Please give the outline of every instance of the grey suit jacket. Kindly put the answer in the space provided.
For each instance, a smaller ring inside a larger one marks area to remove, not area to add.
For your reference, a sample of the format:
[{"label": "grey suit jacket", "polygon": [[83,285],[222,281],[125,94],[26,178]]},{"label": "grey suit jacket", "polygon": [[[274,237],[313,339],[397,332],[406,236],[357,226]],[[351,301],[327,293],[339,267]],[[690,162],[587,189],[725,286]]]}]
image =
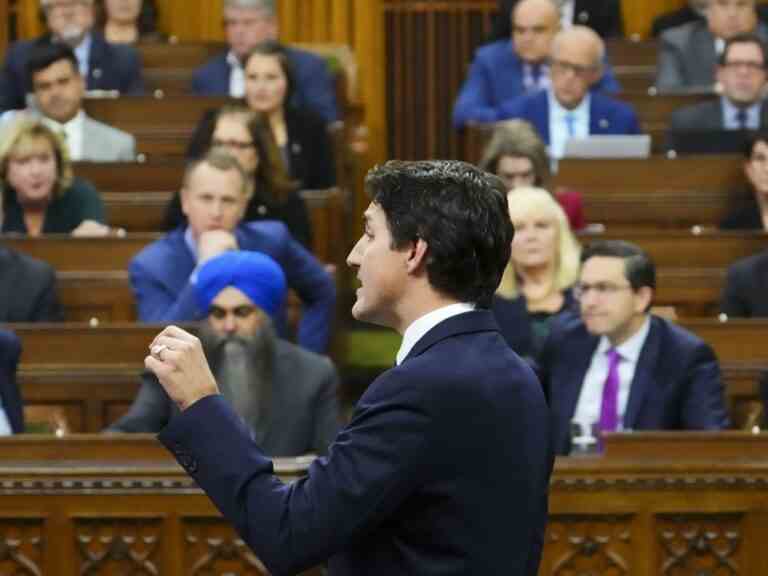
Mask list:
[{"label": "grey suit jacket", "polygon": [[100,162],[134,162],[136,154],[135,150],[136,146],[134,136],[128,133],[93,119],[86,115],[84,119],[83,140],[83,161]]},{"label": "grey suit jacket", "polygon": [[[325,454],[338,431],[340,422],[337,394],[338,374],[328,358],[306,350],[281,339],[277,339],[276,344],[270,418],[261,448],[269,457],[289,457],[310,453]],[[146,372],[142,377],[141,388],[128,413],[107,428],[104,432],[158,433],[179,410],[152,374]]]},{"label": "grey suit jacket", "polygon": [[[720,98],[677,109],[670,115],[669,126],[670,132],[719,131],[725,129],[723,121],[723,109],[722,102]],[[760,128],[768,126],[768,107],[763,104],[760,111]]]},{"label": "grey suit jacket", "polygon": [[[658,48],[656,86],[661,90],[701,89],[712,88],[715,82],[714,76],[717,59],[715,48],[715,38],[709,30],[707,21],[694,21],[668,30],[661,35]],[[768,42],[768,26],[760,21],[756,32],[764,42]]]}]

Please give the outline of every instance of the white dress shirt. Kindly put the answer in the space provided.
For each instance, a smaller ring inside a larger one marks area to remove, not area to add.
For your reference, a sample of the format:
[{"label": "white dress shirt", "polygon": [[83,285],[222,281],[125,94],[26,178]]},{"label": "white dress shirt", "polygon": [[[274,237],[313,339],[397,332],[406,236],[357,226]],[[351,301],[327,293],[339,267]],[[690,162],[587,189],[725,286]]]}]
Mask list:
[{"label": "white dress shirt", "polygon": [[[567,110],[561,106],[554,95],[553,90],[548,90],[549,106],[549,134],[550,138],[549,153],[552,158],[562,158],[567,140],[571,138],[585,138],[589,136],[590,130],[590,96],[588,92],[581,103],[574,110]],[[572,134],[569,133],[568,120],[569,115],[572,119]]]},{"label": "white dress shirt", "polygon": [[[723,125],[726,130],[737,130],[742,128],[738,118],[739,111],[743,109],[734,106],[726,97],[721,96],[723,115]],[[743,110],[746,112],[746,124],[745,129],[756,130],[760,128],[760,123],[761,101],[758,102]]]},{"label": "white dress shirt", "polygon": [[51,128],[55,132],[63,137],[67,146],[71,161],[78,161],[83,158],[84,120],[84,113],[81,109],[76,116],[69,121],[63,124],[47,117],[42,117],[43,122]]},{"label": "white dress shirt", "polygon": [[89,58],[92,41],[91,34],[88,32],[78,46],[73,49],[78,62],[79,72],[84,79],[88,79],[89,69]]},{"label": "white dress shirt", "polygon": [[241,98],[245,96],[245,76],[244,69],[240,60],[232,51],[229,51],[226,57],[227,64],[230,66],[230,76],[229,95],[234,98]]},{"label": "white dress shirt", "polygon": [[7,436],[12,435],[12,432],[10,424],[5,411],[0,404],[0,436]]},{"label": "white dress shirt", "polygon": [[[608,375],[609,365],[607,351],[612,347],[607,337],[603,336],[593,354],[590,366],[586,373],[572,420],[579,422],[586,423],[598,422],[600,415],[604,383]],[[650,320],[647,316],[639,331],[616,348],[621,358],[618,368],[619,376],[619,385],[617,403],[618,419],[621,427],[626,409],[631,385],[636,369],[638,360],[650,329]]]},{"label": "white dress shirt", "polygon": [[410,324],[404,333],[401,345],[396,357],[396,364],[400,365],[420,339],[435,326],[441,322],[449,318],[475,309],[474,303],[456,303],[436,309],[422,316]]}]

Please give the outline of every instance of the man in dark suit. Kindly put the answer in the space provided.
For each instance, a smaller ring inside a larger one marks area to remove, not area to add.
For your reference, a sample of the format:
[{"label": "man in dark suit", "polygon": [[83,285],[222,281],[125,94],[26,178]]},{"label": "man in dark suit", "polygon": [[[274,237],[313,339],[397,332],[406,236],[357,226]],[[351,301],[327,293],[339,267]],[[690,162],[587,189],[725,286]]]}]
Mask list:
[{"label": "man in dark suit", "polygon": [[[248,178],[238,162],[226,152],[214,151],[189,165],[185,174],[181,195],[182,210],[188,222],[144,248],[129,264],[129,277],[137,302],[139,319],[144,322],[176,322],[198,320],[208,311],[199,309],[194,296],[195,271],[209,259],[228,250],[247,250],[264,252],[275,259],[285,271],[289,287],[296,291],[303,304],[302,318],[299,326],[298,343],[310,350],[324,354],[328,346],[335,307],[335,286],[332,279],[316,258],[293,239],[284,224],[276,221],[241,222],[250,196]],[[278,333],[286,334],[285,315],[283,309],[276,318]]]},{"label": "man in dark suit", "polygon": [[718,59],[716,78],[722,89],[720,98],[684,107],[674,111],[670,118],[667,148],[676,150],[676,140],[681,133],[700,132],[713,132],[727,130],[758,130],[768,125],[768,107],[764,105],[764,97],[768,75],[768,54],[762,40],[754,34],[740,34],[729,39]]},{"label": "man in dark suit", "polygon": [[[286,298],[286,283],[283,271],[273,259],[259,252],[229,251],[208,261],[199,270],[195,293],[200,308],[209,312],[201,326],[200,333],[203,349],[226,399],[253,430],[257,442],[267,455],[274,457],[297,456],[308,453],[325,454],[339,427],[337,392],[338,375],[329,359],[303,349],[275,336],[271,320]],[[107,429],[113,432],[159,432],[178,410],[152,374],[147,372],[143,377],[140,391],[128,413]]]},{"label": "man in dark suit", "polygon": [[737,261],[729,267],[720,306],[721,312],[731,317],[768,317],[768,251],[764,251]]},{"label": "man in dark suit", "polygon": [[16,379],[16,372],[21,353],[21,345],[19,339],[13,332],[0,329],[0,435],[24,433],[24,419],[23,406]]},{"label": "man in dark suit", "polygon": [[637,117],[631,106],[590,90],[602,73],[602,63],[604,55],[604,44],[594,31],[584,26],[575,26],[558,34],[553,41],[550,61],[551,75],[551,88],[536,94],[521,96],[501,104],[498,119],[516,118],[525,120],[534,125],[543,141],[549,146],[550,157],[559,158],[563,156],[566,141],[571,138],[582,138],[596,134],[638,134],[640,130]]},{"label": "man in dark suit", "polygon": [[71,47],[76,54],[81,75],[85,79],[87,90],[112,90],[124,94],[142,93],[144,88],[139,54],[133,47],[108,43],[100,33],[93,31],[93,0],[72,1],[41,0],[41,8],[45,16],[49,33],[33,40],[16,42],[9,49],[0,76],[0,111],[26,108],[26,95],[32,88],[27,69],[27,61],[30,49],[35,45],[61,42]]},{"label": "man in dark suit", "polygon": [[580,280],[574,289],[580,303],[580,317],[572,316],[553,327],[540,360],[542,380],[548,393],[553,420],[555,451],[566,455],[571,449],[571,423],[576,422],[588,430],[597,426],[601,432],[621,430],[720,429],[728,425],[719,366],[713,350],[696,336],[664,319],[649,314],[655,288],[655,268],[649,257],[638,246],[620,241],[602,241],[591,244],[583,253]]},{"label": "man in dark suit", "polygon": [[[558,7],[554,0],[521,0],[515,7],[512,13],[513,30],[511,37],[487,44],[478,49],[468,71],[467,77],[455,101],[453,112],[453,125],[458,129],[471,122],[488,123],[496,121],[501,103],[524,94],[533,94],[545,89],[550,85],[550,68],[547,62],[553,39],[559,28],[559,18]],[[618,92],[619,85],[610,69],[606,65],[605,72],[595,79],[595,91]]]},{"label": "man in dark suit", "polygon": [[673,91],[678,90],[712,90],[715,83],[715,72],[718,55],[722,52],[726,41],[735,35],[749,33],[756,34],[764,42],[768,41],[768,25],[758,20],[754,0],[714,0],[709,8],[706,21],[695,21],[666,31],[660,36],[655,85],[661,90]]},{"label": "man in dark suit", "polygon": [[537,575],[546,516],[548,483],[551,461],[548,412],[540,385],[524,362],[506,346],[488,306],[509,258],[513,230],[507,213],[506,190],[499,179],[463,162],[389,162],[371,171],[365,181],[373,200],[365,212],[364,233],[347,258],[360,280],[352,313],[355,318],[391,327],[404,335],[396,366],[369,385],[350,421],[331,446],[328,457],[313,462],[305,479],[285,486],[273,474],[273,467],[220,396],[197,339],[176,327],[168,327],[152,342],[146,363],[183,411],[158,436],[222,511],[273,574],[293,574],[327,559],[330,575],[466,575]]},{"label": "man in dark suit", "polygon": [[[653,37],[657,37],[667,30],[692,22],[706,20],[706,12],[712,0],[689,0],[687,4],[680,9],[660,15],[654,19],[651,33]],[[768,21],[768,6],[760,4],[756,7],[758,16],[762,22]]]},{"label": "man in dark suit", "polygon": [[[273,0],[224,0],[224,23],[229,51],[213,58],[195,71],[192,82],[192,91],[197,94],[208,95],[227,95],[241,99],[245,95],[243,60],[256,45],[266,41],[276,41],[278,36],[278,23]],[[308,107],[329,123],[339,119],[335,95],[335,87],[324,59],[307,51],[288,47],[284,47],[293,72],[295,83],[291,102],[298,107]]]},{"label": "man in dark suit", "polygon": [[[574,24],[585,25],[592,28],[602,37],[606,38],[623,36],[623,23],[620,0],[557,0],[561,13],[561,22],[564,28]],[[509,37],[511,32],[511,20],[509,16],[519,0],[498,0],[498,14],[494,30],[494,38],[500,39]]]},{"label": "man in dark suit", "polygon": [[46,263],[0,245],[0,323],[23,322],[50,322],[61,321],[63,317],[56,289],[56,278],[54,269]]}]

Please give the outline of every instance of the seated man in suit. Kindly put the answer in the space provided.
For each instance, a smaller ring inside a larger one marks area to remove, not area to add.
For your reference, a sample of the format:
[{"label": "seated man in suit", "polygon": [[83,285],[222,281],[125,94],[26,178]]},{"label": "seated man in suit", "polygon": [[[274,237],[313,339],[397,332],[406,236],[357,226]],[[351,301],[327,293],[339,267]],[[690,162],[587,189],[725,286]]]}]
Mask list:
[{"label": "seated man in suit", "polygon": [[694,21],[666,31],[660,36],[657,66],[656,86],[661,90],[713,89],[715,81],[715,72],[718,55],[721,54],[728,39],[739,34],[751,33],[756,35],[764,42],[768,41],[768,25],[758,20],[754,0],[712,0],[707,13],[707,21]]},{"label": "seated man in suit", "polygon": [[649,257],[637,246],[622,241],[600,241],[592,244],[583,253],[580,280],[574,289],[580,304],[580,318],[573,316],[553,327],[541,358],[541,378],[548,393],[553,416],[555,450],[562,455],[570,452],[570,422],[596,423],[601,431],[630,430],[720,429],[728,426],[719,364],[712,349],[695,335],[666,320],[649,313],[655,288],[655,267]]},{"label": "seated man in suit", "polygon": [[23,405],[16,379],[16,372],[21,352],[21,345],[19,339],[13,332],[0,329],[0,436],[22,433],[24,432],[24,422]]},{"label": "seated man in suit", "polygon": [[[531,94],[546,89],[551,83],[550,68],[547,62],[553,39],[559,28],[559,17],[558,6],[554,0],[521,0],[511,11],[512,32],[511,41],[507,38],[483,46],[478,49],[467,76],[454,105],[453,123],[456,128],[460,128],[470,122],[490,123],[497,120],[502,103],[524,94]],[[617,92],[619,88],[618,82],[609,70],[595,78],[595,90]]]},{"label": "seated man in suit", "polygon": [[[577,24],[591,27],[603,38],[623,36],[623,24],[620,0],[557,0],[560,7],[560,13],[561,27],[566,28]],[[519,0],[498,0],[499,9],[494,34],[494,38],[508,38],[511,33],[511,22],[508,16]]]},{"label": "seated man in suit", "polygon": [[557,34],[552,44],[550,63],[551,75],[551,88],[535,94],[524,95],[505,102],[500,106],[498,119],[518,118],[527,121],[535,126],[541,137],[548,146],[551,157],[561,158],[568,138],[583,138],[593,134],[638,134],[640,130],[637,117],[631,106],[590,90],[601,76],[605,49],[603,41],[592,29],[582,26],[575,26]]},{"label": "seated man in suit", "polygon": [[739,34],[729,39],[718,59],[716,78],[722,89],[720,98],[684,107],[674,111],[670,118],[667,145],[668,149],[676,149],[676,134],[705,131],[712,132],[726,130],[756,130],[768,125],[768,106],[764,106],[764,95],[768,78],[768,55],[764,44],[758,36],[753,34]]},{"label": "seated man in suit", "polygon": [[[274,0],[224,0],[224,25],[229,51],[213,58],[195,71],[192,82],[192,92],[203,95],[227,95],[241,99],[245,94],[245,75],[242,61],[256,45],[268,40],[276,41],[278,36],[278,24]],[[308,107],[330,123],[339,119],[336,102],[334,83],[324,59],[307,51],[285,47],[295,78],[295,83],[292,103],[301,108]]]},{"label": "seated man in suit", "polygon": [[[674,11],[662,14],[654,19],[651,34],[655,38],[667,30],[692,22],[699,21],[705,21],[708,8],[711,4],[711,0],[689,0],[686,5]],[[756,7],[758,16],[761,21],[768,21],[768,6],[764,5],[759,5]]]},{"label": "seated man in suit", "polygon": [[738,260],[729,267],[721,300],[720,311],[730,317],[748,318],[763,317],[768,317],[768,251],[764,251],[757,254]]},{"label": "seated man in suit", "polygon": [[133,47],[107,43],[101,34],[93,30],[94,16],[93,0],[41,0],[41,8],[45,17],[49,33],[33,40],[16,42],[8,50],[3,68],[0,72],[0,111],[25,108],[27,93],[31,87],[31,81],[27,73],[27,62],[30,50],[33,46],[43,44],[62,43],[71,47],[76,55],[80,74],[85,78],[87,90],[113,90],[123,94],[142,93],[143,89],[140,57]]},{"label": "seated man in suit", "polygon": [[[228,250],[247,250],[264,252],[274,258],[285,272],[289,287],[296,291],[304,306],[298,337],[299,344],[311,350],[324,353],[328,345],[335,306],[335,288],[333,280],[316,258],[293,239],[284,224],[277,221],[242,222],[251,191],[248,178],[237,160],[225,152],[215,150],[202,158],[191,163],[186,170],[181,192],[182,209],[188,222],[143,249],[129,264],[129,277],[137,302],[139,319],[144,322],[180,322],[200,319],[208,311],[199,309],[194,296],[194,286],[200,266],[208,260]],[[282,310],[276,319],[279,334],[286,334],[285,315]]]},{"label": "seated man in suit", "polygon": [[[63,320],[62,309],[57,295],[55,270],[48,264],[0,245],[0,323],[23,322],[54,322]],[[0,222],[2,214],[0,210]]]},{"label": "seated man in suit", "polygon": [[[207,320],[201,323],[200,336],[205,353],[225,397],[254,432],[255,438],[268,456],[297,456],[311,452],[325,455],[340,426],[337,396],[338,376],[329,359],[294,345],[276,336],[272,324],[272,317],[280,308],[286,296],[285,276],[279,265],[270,257],[257,252],[229,251],[210,260],[200,267],[194,290],[200,308],[208,312]],[[153,374],[147,373],[142,376],[141,389],[128,413],[109,427],[108,432],[159,432],[178,411]]]},{"label": "seated man in suit", "polygon": [[27,69],[32,85],[36,106],[27,111],[9,111],[2,115],[3,120],[12,120],[22,114],[38,115],[55,132],[62,135],[66,142],[71,160],[97,162],[135,161],[135,140],[132,135],[97,121],[88,116],[82,108],[85,89],[85,83],[80,73],[75,55],[71,48],[63,44],[37,44],[30,49]]}]

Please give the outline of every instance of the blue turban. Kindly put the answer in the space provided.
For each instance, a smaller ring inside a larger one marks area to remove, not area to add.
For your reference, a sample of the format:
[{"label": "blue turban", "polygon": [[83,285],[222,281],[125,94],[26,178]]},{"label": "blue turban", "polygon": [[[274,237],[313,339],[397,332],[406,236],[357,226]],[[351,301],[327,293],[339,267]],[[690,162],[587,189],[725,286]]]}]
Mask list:
[{"label": "blue turban", "polygon": [[198,271],[195,292],[200,309],[207,312],[212,302],[224,288],[231,286],[241,291],[257,306],[272,317],[279,310],[286,296],[286,280],[283,270],[275,260],[263,253],[252,251],[228,251],[206,262]]}]

